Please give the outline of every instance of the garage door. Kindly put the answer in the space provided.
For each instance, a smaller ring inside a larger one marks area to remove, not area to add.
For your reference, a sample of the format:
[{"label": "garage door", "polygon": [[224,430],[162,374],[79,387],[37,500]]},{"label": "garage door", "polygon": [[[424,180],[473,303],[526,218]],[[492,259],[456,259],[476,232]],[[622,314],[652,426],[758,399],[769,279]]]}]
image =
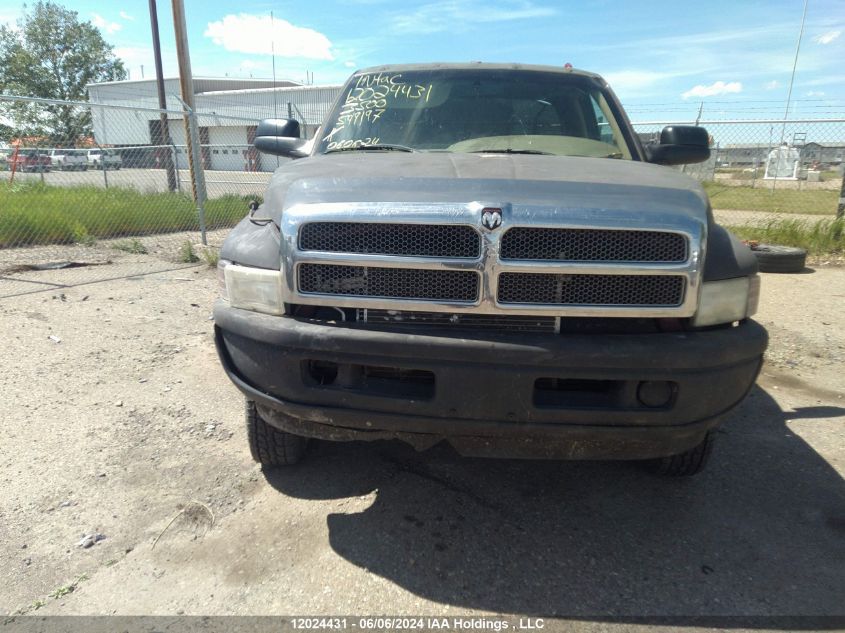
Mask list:
[{"label": "garage door", "polygon": [[246,126],[242,127],[209,127],[209,138],[211,153],[211,170],[244,171],[246,160],[244,153],[247,148],[247,139]]}]

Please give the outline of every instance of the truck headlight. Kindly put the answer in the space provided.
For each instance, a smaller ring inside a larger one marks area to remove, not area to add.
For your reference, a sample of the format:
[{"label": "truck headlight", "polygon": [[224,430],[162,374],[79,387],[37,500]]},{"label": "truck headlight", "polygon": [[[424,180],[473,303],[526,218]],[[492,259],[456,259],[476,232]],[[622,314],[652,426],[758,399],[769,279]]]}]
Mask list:
[{"label": "truck headlight", "polygon": [[225,268],[233,262],[219,258],[217,266],[217,272],[218,290],[221,298],[228,301],[229,299],[226,285],[225,274]]},{"label": "truck headlight", "polygon": [[703,283],[698,308],[693,321],[693,326],[700,327],[729,323],[742,320],[756,313],[759,301],[760,281],[758,275],[753,276]]},{"label": "truck headlight", "polygon": [[222,293],[232,307],[244,309],[274,315],[284,315],[284,304],[282,298],[282,273],[278,271],[237,265],[227,261],[225,266],[218,265],[218,271],[222,273],[224,289]]}]

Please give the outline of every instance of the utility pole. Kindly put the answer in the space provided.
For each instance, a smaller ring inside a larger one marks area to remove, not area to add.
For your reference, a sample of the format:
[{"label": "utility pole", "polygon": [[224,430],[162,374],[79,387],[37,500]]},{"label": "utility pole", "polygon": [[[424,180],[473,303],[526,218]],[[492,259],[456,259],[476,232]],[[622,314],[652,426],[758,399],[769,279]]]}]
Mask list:
[{"label": "utility pole", "polygon": [[194,165],[194,152],[190,121],[195,109],[193,82],[183,0],[172,0],[172,6],[181,92],[183,102],[189,110],[185,117],[185,130],[188,159],[194,200],[198,202],[197,172],[202,169],[202,165]]},{"label": "utility pole", "polygon": [[[169,191],[176,191],[178,187],[174,165],[175,156],[170,152],[173,145],[170,135],[167,112],[160,112],[160,127],[157,136],[153,141],[155,145],[159,146],[156,151],[163,161],[163,165],[166,171]],[[149,5],[157,86],[159,109],[166,110],[167,106],[163,74],[156,0],[149,0]]]}]

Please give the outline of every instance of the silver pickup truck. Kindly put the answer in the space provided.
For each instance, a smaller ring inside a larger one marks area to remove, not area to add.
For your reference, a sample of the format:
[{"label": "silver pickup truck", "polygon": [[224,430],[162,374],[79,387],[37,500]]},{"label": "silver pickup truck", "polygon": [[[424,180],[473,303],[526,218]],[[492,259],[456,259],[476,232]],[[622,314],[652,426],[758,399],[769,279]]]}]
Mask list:
[{"label": "silver pickup truck", "polygon": [[290,158],[274,175],[263,202],[231,232],[222,247],[219,271],[222,295],[214,310],[217,349],[226,373],[246,397],[248,434],[253,457],[267,467],[291,464],[302,458],[308,438],[354,440],[401,439],[422,450],[444,440],[466,455],[572,459],[637,459],[668,475],[691,475],[705,466],[716,427],[753,387],[767,343],[766,330],[749,318],[756,311],[759,289],[756,260],[750,250],[715,222],[707,196],[697,182],[667,165],[700,162],[709,156],[709,134],[697,127],[666,127],[655,144],[642,144],[612,91],[600,76],[568,68],[477,63],[383,66],[354,73],[327,118],[312,140],[301,139],[297,120],[262,121],[254,145],[261,151]]}]

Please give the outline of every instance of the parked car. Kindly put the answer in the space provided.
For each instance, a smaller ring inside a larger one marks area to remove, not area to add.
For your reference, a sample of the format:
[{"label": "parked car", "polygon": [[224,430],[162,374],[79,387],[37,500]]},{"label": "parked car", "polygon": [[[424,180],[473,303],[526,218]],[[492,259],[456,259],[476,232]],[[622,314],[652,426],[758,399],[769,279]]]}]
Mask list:
[{"label": "parked car", "polygon": [[83,150],[58,148],[51,150],[50,155],[54,167],[63,171],[86,171],[88,167],[87,151]]},{"label": "parked car", "polygon": [[94,169],[112,169],[119,170],[122,165],[122,158],[114,149],[91,149],[87,151],[87,160],[88,166]]},{"label": "parked car", "polygon": [[220,252],[221,299],[214,306],[216,346],[225,372],[245,396],[247,433],[253,458],[268,467],[296,463],[311,437],[334,441],[400,439],[422,449],[446,440],[463,455],[535,458],[644,460],[660,474],[691,475],[702,469],[710,453],[717,428],[753,387],[767,344],[767,331],[750,318],[758,308],[758,262],[749,248],[715,222],[706,193],[695,179],[667,166],[703,162],[710,156],[708,133],[701,127],[669,126],[651,144],[641,142],[613,92],[599,75],[567,68],[477,63],[387,66],[357,72],[351,77],[315,139],[301,139],[299,121],[280,119],[263,121],[257,128],[256,149],[294,159],[275,171],[264,199],[227,237]]},{"label": "parked car", "polygon": [[27,172],[49,172],[51,168],[52,164],[51,158],[46,151],[35,149],[19,150],[16,158],[13,151],[8,160],[9,169],[14,162],[16,171]]}]

